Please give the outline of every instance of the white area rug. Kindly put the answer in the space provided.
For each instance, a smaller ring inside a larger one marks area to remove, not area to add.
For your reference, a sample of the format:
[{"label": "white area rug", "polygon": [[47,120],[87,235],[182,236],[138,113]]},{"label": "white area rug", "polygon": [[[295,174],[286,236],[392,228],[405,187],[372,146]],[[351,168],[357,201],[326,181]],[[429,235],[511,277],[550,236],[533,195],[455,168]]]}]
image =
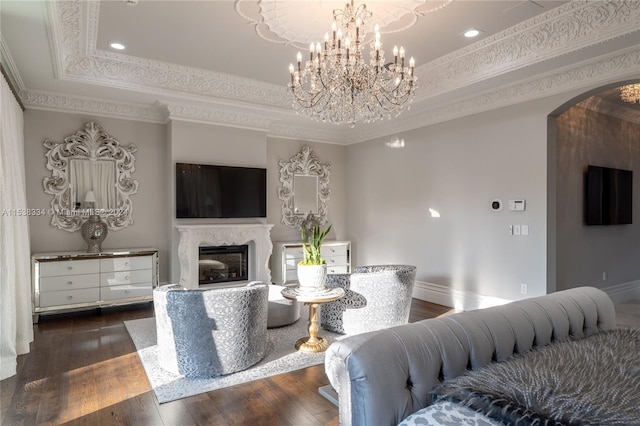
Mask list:
[{"label": "white area rug", "polygon": [[[201,393],[215,390],[264,378],[324,363],[325,353],[308,354],[295,351],[294,345],[297,339],[308,335],[307,329],[308,325],[307,315],[303,315],[295,324],[280,328],[267,330],[267,345],[265,358],[254,366],[246,370],[220,377],[199,379],[190,379],[175,375],[163,369],[159,366],[156,354],[156,337],[155,318],[148,318],[130,321],[124,323],[133,341],[140,359],[159,403],[163,403],[195,395]],[[336,334],[320,329],[318,334],[332,342],[345,336]]]}]

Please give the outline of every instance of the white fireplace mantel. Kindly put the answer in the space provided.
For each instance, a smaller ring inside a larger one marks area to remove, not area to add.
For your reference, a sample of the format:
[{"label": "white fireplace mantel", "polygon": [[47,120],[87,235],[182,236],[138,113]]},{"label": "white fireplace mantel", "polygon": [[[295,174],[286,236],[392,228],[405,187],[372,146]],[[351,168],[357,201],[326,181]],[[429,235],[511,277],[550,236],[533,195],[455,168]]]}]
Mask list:
[{"label": "white fireplace mantel", "polygon": [[271,224],[217,224],[213,225],[175,225],[179,233],[178,255],[180,266],[180,286],[191,289],[197,289],[199,276],[198,265],[200,246],[249,245],[250,262],[249,267],[249,281],[262,281],[268,284],[271,280],[271,274],[269,266],[269,259],[271,255],[273,246],[270,238]]}]

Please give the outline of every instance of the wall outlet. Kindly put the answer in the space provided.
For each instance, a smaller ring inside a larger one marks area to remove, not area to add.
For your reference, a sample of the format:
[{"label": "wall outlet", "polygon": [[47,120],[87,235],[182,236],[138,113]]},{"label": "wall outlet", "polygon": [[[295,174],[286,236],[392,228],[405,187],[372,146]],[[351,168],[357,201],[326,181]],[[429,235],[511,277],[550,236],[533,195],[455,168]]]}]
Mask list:
[{"label": "wall outlet", "polygon": [[528,292],[528,288],[527,284],[521,284],[521,294],[527,294]]},{"label": "wall outlet", "polygon": [[514,225],[513,228],[513,232],[515,236],[521,235],[521,226],[519,225]]}]

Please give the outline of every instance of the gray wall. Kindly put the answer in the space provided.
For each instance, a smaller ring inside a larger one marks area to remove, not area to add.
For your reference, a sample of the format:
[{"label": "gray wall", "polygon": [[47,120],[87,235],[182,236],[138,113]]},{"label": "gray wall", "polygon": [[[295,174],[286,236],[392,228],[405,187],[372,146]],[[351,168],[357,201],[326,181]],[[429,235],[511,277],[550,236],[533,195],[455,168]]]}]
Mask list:
[{"label": "gray wall", "polygon": [[287,161],[300,152],[303,146],[309,146],[314,154],[321,163],[330,163],[330,170],[329,185],[331,192],[327,205],[328,215],[328,223],[332,225],[332,230],[326,239],[346,239],[347,233],[347,189],[345,184],[346,178],[346,157],[347,147],[340,145],[274,138],[269,138],[267,147],[268,173],[268,195],[269,199],[267,215],[270,223],[274,224],[271,234],[273,241],[297,241],[301,238],[299,230],[288,227],[282,223],[282,217],[281,213],[282,201],[277,198],[277,191],[280,185],[280,178],[279,161]]},{"label": "gray wall", "polygon": [[[244,221],[275,224],[271,234],[274,241],[298,241],[298,232],[281,224],[278,162],[295,156],[305,144],[310,146],[321,162],[331,163],[329,217],[334,229],[329,238],[353,240],[353,264],[410,263],[418,266],[418,284],[442,286],[452,293],[459,291],[507,299],[517,299],[547,293],[547,281],[558,279],[558,289],[584,284],[607,287],[639,280],[639,212],[638,197],[634,201],[634,226],[585,228],[581,223],[581,184],[576,183],[585,164],[592,163],[635,170],[634,188],[640,188],[637,144],[638,127],[581,111],[565,118],[573,132],[581,122],[589,125],[576,133],[566,132],[547,150],[547,132],[556,128],[555,122],[548,128],[547,115],[585,90],[577,91],[479,114],[349,146],[344,146],[268,137],[264,132],[176,121],[165,125],[74,114],[30,110],[25,111],[25,148],[27,196],[28,208],[48,208],[51,199],[41,188],[46,173],[43,142],[47,137],[58,141],[83,128],[85,123],[93,120],[124,144],[135,143],[138,147],[135,177],[140,183],[139,193],[133,196],[135,224],[121,231],[111,231],[102,246],[108,248],[152,246],[160,250],[160,282],[174,282],[180,274],[177,264],[177,240],[176,223],[223,223],[231,220],[175,220],[174,170],[176,161],[262,167],[267,167],[267,218]],[[32,252],[83,250],[86,245],[78,232],[70,233],[50,226],[50,216],[30,217]],[[516,198],[526,198],[526,212],[509,212],[507,201]],[[509,225],[529,225],[530,236],[508,236]],[[395,150],[384,145],[396,137],[404,139],[406,147]],[[593,124],[605,119],[609,134],[593,132]],[[503,211],[493,212],[488,205],[495,197],[503,200]],[[604,140],[628,140],[616,147],[597,145]],[[441,218],[431,218],[428,208],[439,211]],[[521,294],[520,285],[528,284],[528,295]],[[608,281],[601,282],[602,271],[608,271]],[[587,139],[579,145],[577,135]]]},{"label": "gray wall", "polygon": [[[132,196],[134,223],[124,229],[115,231],[109,230],[107,237],[101,246],[106,249],[123,248],[156,247],[159,251],[160,282],[167,280],[168,235],[166,231],[168,227],[165,199],[163,195],[168,184],[168,177],[164,169],[166,150],[165,125],[154,124],[110,118],[27,109],[24,114],[24,122],[27,199],[28,207],[32,209],[49,209],[52,196],[44,193],[43,179],[51,174],[46,168],[44,140],[49,139],[60,141],[84,128],[85,124],[91,121],[98,123],[102,129],[125,145],[133,143],[137,146],[135,169],[133,176],[139,183],[138,193]],[[86,245],[79,232],[68,232],[50,225],[51,216],[30,217],[30,239],[32,252],[42,252],[80,250],[86,250]]]},{"label": "gray wall", "polygon": [[177,121],[172,121],[169,126],[169,166],[173,177],[176,162],[188,162],[236,166],[263,167],[267,168],[267,219],[175,219],[175,182],[171,180],[168,203],[170,213],[171,254],[170,275],[171,282],[178,282],[180,273],[177,251],[179,237],[175,228],[175,224],[242,223],[268,223],[274,225],[271,234],[272,241],[296,241],[300,239],[299,231],[285,226],[281,220],[281,211],[282,201],[278,199],[277,190],[280,185],[279,174],[279,161],[283,160],[287,161],[299,152],[304,145],[309,145],[321,162],[331,164],[330,187],[332,192],[328,204],[329,222],[333,224],[333,231],[328,238],[337,240],[346,236],[346,198],[345,178],[346,147],[343,146],[267,137],[265,132],[220,126]]},{"label": "gray wall", "polygon": [[[178,251],[179,236],[175,226],[179,224],[259,223],[272,223],[270,218],[264,219],[175,219],[175,164],[178,162],[248,167],[267,167],[266,150],[266,137],[265,132],[206,124],[178,121],[171,121],[170,126],[168,144],[169,169],[167,173],[171,180],[167,192],[167,204],[170,211],[170,225],[167,231],[170,236],[170,257],[169,276],[170,282],[179,282],[180,270],[177,249]],[[267,204],[271,204],[272,198],[268,194]]]},{"label": "gray wall", "polygon": [[[556,245],[557,249],[556,286],[558,290],[584,285],[603,288],[636,282],[640,283],[640,177],[640,124],[625,121],[578,107],[571,107],[556,119],[557,159],[557,236]],[[633,225],[585,226],[584,221],[584,175],[587,165],[593,165],[632,170],[634,175]],[[607,273],[607,279],[603,281],[603,272]]]},{"label": "gray wall", "polygon": [[[384,144],[393,138],[382,138],[350,146],[347,153],[348,189],[348,235],[354,242],[355,264],[406,263],[418,265],[417,282],[449,287],[452,292],[461,291],[505,299],[518,299],[546,293],[547,151],[547,115],[571,96],[565,95],[538,100],[430,126],[396,135],[405,141],[405,148],[391,149]],[[526,210],[521,213],[508,211],[508,200],[522,197],[526,202]],[[509,225],[529,225],[529,236],[508,236]],[[497,213],[490,209],[490,202],[496,198],[503,200],[503,209]],[[442,217],[432,219],[428,208],[436,209]],[[528,284],[528,295],[521,294],[521,284]]]},{"label": "gray wall", "polygon": [[[134,224],[122,230],[110,231],[102,246],[106,249],[114,248],[154,247],[159,249],[160,283],[177,282],[180,272],[177,257],[178,236],[175,224],[238,223],[273,223],[272,239],[276,241],[299,241],[299,232],[281,224],[281,203],[276,194],[280,185],[278,161],[288,159],[299,152],[302,146],[308,144],[321,161],[331,163],[330,185],[332,193],[328,204],[329,220],[335,228],[329,238],[346,238],[346,147],[342,146],[284,139],[268,139],[265,132],[206,124],[176,121],[163,125],[85,115],[44,111],[29,109],[25,111],[25,149],[27,197],[28,208],[48,209],[52,198],[44,193],[42,182],[49,173],[45,167],[45,150],[43,143],[45,139],[61,140],[83,128],[88,121],[95,121],[108,133],[124,144],[134,143],[138,147],[134,176],[139,182],[139,192],[132,196]],[[175,162],[186,162],[267,168],[267,219],[215,219],[175,220]],[[31,246],[33,252],[85,250],[86,245],[79,232],[67,232],[51,226],[49,216],[30,217]]]}]

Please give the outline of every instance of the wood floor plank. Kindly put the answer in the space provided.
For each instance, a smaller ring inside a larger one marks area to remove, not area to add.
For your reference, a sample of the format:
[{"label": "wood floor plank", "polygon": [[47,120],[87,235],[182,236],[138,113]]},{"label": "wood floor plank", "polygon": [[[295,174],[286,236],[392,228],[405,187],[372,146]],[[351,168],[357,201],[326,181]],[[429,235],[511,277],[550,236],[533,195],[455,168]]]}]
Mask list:
[{"label": "wood floor plank", "polygon": [[[318,388],[329,383],[324,371],[324,364],[163,404],[158,403],[123,322],[153,316],[153,304],[142,304],[123,307],[45,316],[34,327],[34,340],[30,353],[18,357],[18,375],[0,382],[1,424],[9,426],[50,424],[89,425],[183,426],[194,425],[284,425],[338,425],[338,409],[318,393]],[[444,314],[449,308],[413,299],[410,317],[411,322]]]}]

